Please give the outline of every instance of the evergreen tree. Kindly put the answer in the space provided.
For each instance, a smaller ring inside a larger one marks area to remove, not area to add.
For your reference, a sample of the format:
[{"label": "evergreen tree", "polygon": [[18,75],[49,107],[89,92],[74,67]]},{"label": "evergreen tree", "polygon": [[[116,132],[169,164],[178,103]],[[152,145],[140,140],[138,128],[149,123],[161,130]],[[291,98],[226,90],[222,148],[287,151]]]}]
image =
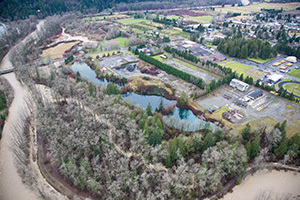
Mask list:
[{"label": "evergreen tree", "polygon": [[150,103],[150,101],[147,106],[146,112],[148,116],[152,116],[152,107]]}]

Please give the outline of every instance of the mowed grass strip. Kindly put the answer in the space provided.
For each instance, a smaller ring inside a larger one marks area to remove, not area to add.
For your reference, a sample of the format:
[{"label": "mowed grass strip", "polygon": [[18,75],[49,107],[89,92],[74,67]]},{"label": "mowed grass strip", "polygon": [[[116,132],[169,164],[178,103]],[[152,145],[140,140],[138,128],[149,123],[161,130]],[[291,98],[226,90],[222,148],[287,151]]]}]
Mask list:
[{"label": "mowed grass strip", "polygon": [[288,75],[298,78],[300,78],[300,68],[298,69],[294,69],[287,73]]},{"label": "mowed grass strip", "polygon": [[267,62],[273,59],[274,58],[266,59],[266,60],[259,58],[247,58],[248,60],[253,61],[257,63],[258,63],[262,64]]}]

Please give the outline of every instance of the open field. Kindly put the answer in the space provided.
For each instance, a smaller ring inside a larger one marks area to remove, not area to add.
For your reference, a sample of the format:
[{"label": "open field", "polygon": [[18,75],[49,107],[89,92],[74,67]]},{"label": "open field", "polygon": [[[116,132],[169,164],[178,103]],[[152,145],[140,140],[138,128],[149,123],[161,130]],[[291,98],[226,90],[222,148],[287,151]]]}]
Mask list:
[{"label": "open field", "polygon": [[300,96],[300,84],[292,83],[287,83],[283,85],[283,88],[287,90],[289,92],[294,94],[298,96]]},{"label": "open field", "polygon": [[232,12],[232,13],[236,12],[240,13],[239,12],[243,15],[243,14],[247,14],[253,12],[260,12],[262,8],[271,9],[279,9],[283,8],[285,10],[289,10],[294,9],[300,6],[300,3],[254,3],[251,5],[238,7],[238,6],[233,7],[229,6],[227,6],[223,8],[216,8],[215,11],[218,12]]},{"label": "open field", "polygon": [[294,69],[287,73],[287,74],[297,78],[300,78],[300,68],[298,69]]},{"label": "open field", "polygon": [[230,110],[228,107],[224,106],[222,107],[213,113],[211,116],[212,118],[222,121],[226,121],[222,118],[222,114],[227,111]]},{"label": "open field", "polygon": [[[249,76],[252,77],[253,79],[256,80],[259,78],[253,76],[251,74],[259,76],[262,75],[263,73],[257,70],[251,70],[253,68],[249,67],[249,66],[245,65],[233,61],[225,61],[225,62],[220,62],[219,64],[222,66],[224,66],[232,69],[233,71],[236,71],[240,75],[240,74],[244,74],[244,79],[246,76]],[[249,74],[246,72],[247,70],[251,70],[251,74],[250,74],[250,71]]]},{"label": "open field", "polygon": [[129,39],[124,37],[120,37],[116,38],[110,41],[118,41],[120,46],[123,47],[124,47],[128,46],[129,42]]},{"label": "open field", "polygon": [[185,18],[185,19],[201,23],[208,23],[212,21],[213,17],[211,16],[198,16],[196,17],[191,17]]},{"label": "open field", "polygon": [[169,53],[165,53],[158,55],[152,57],[162,62],[165,60],[166,60],[169,58],[165,59],[164,59],[159,56],[163,55],[167,56],[168,54]]},{"label": "open field", "polygon": [[64,43],[62,43],[54,47],[44,50],[41,56],[44,57],[49,57],[50,59],[54,59],[63,58],[63,56],[64,52],[68,50],[74,46],[75,45],[79,43],[77,40],[76,42]]},{"label": "open field", "polygon": [[251,61],[255,61],[254,62],[262,64],[267,62],[273,59],[273,58],[268,59],[264,60],[260,58],[248,58],[250,57],[246,58]]},{"label": "open field", "polygon": [[125,25],[134,24],[135,24],[139,23],[147,20],[143,19],[138,18],[140,19],[128,18],[130,19],[125,19],[119,20],[119,22]]}]

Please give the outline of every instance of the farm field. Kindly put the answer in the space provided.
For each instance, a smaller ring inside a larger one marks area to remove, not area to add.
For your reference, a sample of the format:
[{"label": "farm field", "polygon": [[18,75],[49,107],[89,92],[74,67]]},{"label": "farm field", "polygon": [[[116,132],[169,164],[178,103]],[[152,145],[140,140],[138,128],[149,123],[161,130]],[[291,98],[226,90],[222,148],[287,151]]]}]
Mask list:
[{"label": "farm field", "polygon": [[189,17],[185,19],[189,20],[201,23],[208,23],[212,21],[213,17],[211,16],[199,16],[195,17]]},{"label": "farm field", "polygon": [[251,5],[238,7],[238,6],[233,7],[231,6],[227,6],[223,8],[216,8],[215,11],[220,12],[240,12],[243,16],[243,14],[247,14],[253,12],[260,12],[262,8],[271,9],[279,9],[283,8],[285,10],[295,9],[295,8],[300,6],[300,3],[254,3]]},{"label": "farm field", "polygon": [[119,20],[119,22],[125,25],[134,24],[135,24],[139,23],[147,20],[143,19],[138,18],[140,19],[128,18],[130,19],[125,19]]},{"label": "farm field", "polygon": [[64,52],[68,50],[74,46],[75,45],[79,43],[77,40],[76,42],[64,43],[62,43],[54,47],[44,50],[41,56],[42,57],[48,57],[52,59],[56,59],[63,58],[63,56]]},{"label": "farm field", "polygon": [[300,78],[300,69],[294,69],[289,72],[287,74],[297,78]]}]

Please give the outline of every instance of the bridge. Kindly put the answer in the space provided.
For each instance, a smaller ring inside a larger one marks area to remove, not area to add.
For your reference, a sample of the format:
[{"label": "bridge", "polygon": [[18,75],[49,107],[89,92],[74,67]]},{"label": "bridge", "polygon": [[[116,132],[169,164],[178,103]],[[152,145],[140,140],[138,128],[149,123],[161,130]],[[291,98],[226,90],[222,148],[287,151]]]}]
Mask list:
[{"label": "bridge", "polygon": [[10,68],[8,69],[0,70],[0,75],[1,75],[9,73],[14,72],[15,69],[14,68]]}]

